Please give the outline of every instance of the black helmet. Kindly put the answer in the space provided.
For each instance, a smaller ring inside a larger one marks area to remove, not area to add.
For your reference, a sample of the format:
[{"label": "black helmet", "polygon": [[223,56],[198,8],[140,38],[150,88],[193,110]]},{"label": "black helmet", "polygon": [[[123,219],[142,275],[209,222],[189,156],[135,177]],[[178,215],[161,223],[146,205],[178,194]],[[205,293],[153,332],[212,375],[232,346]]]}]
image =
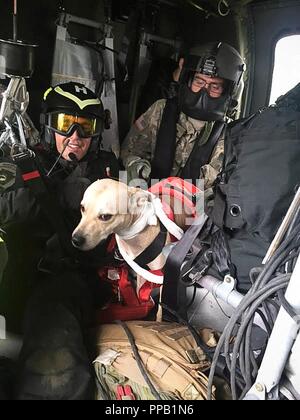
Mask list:
[{"label": "black helmet", "polygon": [[77,129],[81,137],[92,137],[98,140],[103,130],[104,120],[105,115],[103,105],[100,99],[89,89],[80,83],[72,82],[67,82],[50,88],[45,92],[42,105],[41,124],[45,128],[44,138],[45,142],[52,147],[54,146],[54,132],[64,135],[71,135]]},{"label": "black helmet", "polygon": [[[215,43],[211,42],[200,46],[193,47],[185,59],[183,69],[180,77],[179,100],[179,104],[180,110],[188,116],[199,120],[208,121],[212,121],[223,120],[226,113],[230,105],[232,96],[235,94],[240,83],[245,66],[244,62],[237,50],[225,43],[219,42]],[[222,94],[219,98],[214,98],[209,95],[205,88],[196,93],[192,92],[189,87],[196,71],[211,77],[223,78],[225,81],[225,86]]]}]

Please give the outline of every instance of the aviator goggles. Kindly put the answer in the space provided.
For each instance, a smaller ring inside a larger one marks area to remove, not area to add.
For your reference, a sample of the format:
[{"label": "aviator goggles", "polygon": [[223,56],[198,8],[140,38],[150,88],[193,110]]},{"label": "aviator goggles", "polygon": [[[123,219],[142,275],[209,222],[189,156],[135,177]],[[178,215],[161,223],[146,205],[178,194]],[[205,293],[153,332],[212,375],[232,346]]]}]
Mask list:
[{"label": "aviator goggles", "polygon": [[80,137],[84,138],[88,138],[100,135],[102,131],[103,126],[103,122],[100,118],[96,118],[80,116],[63,113],[56,113],[52,114],[47,114],[47,126],[54,131],[64,136],[71,136],[76,129]]}]

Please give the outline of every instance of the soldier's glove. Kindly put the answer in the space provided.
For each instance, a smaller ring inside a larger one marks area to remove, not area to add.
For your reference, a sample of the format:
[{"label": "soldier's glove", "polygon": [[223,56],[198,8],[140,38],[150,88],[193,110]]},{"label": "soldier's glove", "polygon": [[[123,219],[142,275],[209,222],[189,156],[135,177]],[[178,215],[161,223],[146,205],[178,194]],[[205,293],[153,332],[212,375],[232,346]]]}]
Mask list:
[{"label": "soldier's glove", "polygon": [[130,182],[131,180],[141,178],[147,181],[149,179],[151,171],[151,166],[148,160],[137,158],[136,159],[132,159],[127,165],[126,167],[128,175],[128,181]]}]

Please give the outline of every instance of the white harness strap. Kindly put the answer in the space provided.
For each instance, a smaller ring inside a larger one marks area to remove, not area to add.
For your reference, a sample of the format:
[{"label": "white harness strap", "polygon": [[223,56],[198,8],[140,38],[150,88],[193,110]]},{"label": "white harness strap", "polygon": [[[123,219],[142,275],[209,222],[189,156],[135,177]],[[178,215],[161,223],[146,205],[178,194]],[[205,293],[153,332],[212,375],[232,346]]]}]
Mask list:
[{"label": "white harness strap", "polygon": [[128,255],[122,247],[120,243],[120,239],[116,234],[116,241],[118,245],[119,250],[123,258],[126,262],[135,272],[146,280],[153,283],[161,285],[163,284],[163,276],[160,276],[152,273],[145,269],[144,269],[134,262],[132,258]]},{"label": "white harness strap", "polygon": [[155,210],[153,205],[152,202],[147,202],[142,211],[140,216],[136,222],[131,226],[127,229],[125,229],[118,234],[118,235],[121,239],[126,240],[132,239],[145,229],[148,225],[152,226],[157,224],[157,218],[155,214]]},{"label": "white harness strap", "polygon": [[177,224],[168,218],[163,209],[163,205],[160,199],[152,194],[152,200],[154,207],[155,213],[158,218],[172,236],[179,240],[182,238],[184,232],[183,231]]},{"label": "white harness strap", "polygon": [[[123,258],[126,262],[137,274],[141,276],[148,281],[159,285],[163,284],[163,277],[152,273],[144,269],[137,264],[126,252],[121,245],[120,240],[132,239],[134,237],[144,229],[147,225],[156,225],[157,222],[156,216],[166,228],[169,233],[177,239],[180,240],[184,233],[182,229],[178,226],[173,221],[168,218],[163,209],[163,206],[161,200],[153,194],[149,193],[151,196],[151,202],[147,203],[151,205],[151,210],[150,206],[146,208],[142,215],[138,220],[133,226],[133,230],[129,229],[125,232],[123,232],[119,235],[115,235],[119,250]],[[139,229],[142,225],[142,229],[139,231],[137,231],[137,226]],[[156,219],[156,223],[154,223],[153,215]]]}]

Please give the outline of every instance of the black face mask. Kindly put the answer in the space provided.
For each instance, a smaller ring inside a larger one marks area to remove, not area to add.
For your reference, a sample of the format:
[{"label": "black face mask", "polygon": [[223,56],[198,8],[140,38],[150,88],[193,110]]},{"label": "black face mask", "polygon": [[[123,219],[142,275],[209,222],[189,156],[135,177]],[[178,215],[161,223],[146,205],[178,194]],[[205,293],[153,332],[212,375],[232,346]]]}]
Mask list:
[{"label": "black face mask", "polygon": [[206,89],[202,89],[196,93],[191,91],[191,89],[185,84],[181,84],[179,91],[179,107],[181,112],[192,118],[203,121],[222,121],[228,108],[230,101],[230,94],[223,93],[219,98],[211,98]]}]

